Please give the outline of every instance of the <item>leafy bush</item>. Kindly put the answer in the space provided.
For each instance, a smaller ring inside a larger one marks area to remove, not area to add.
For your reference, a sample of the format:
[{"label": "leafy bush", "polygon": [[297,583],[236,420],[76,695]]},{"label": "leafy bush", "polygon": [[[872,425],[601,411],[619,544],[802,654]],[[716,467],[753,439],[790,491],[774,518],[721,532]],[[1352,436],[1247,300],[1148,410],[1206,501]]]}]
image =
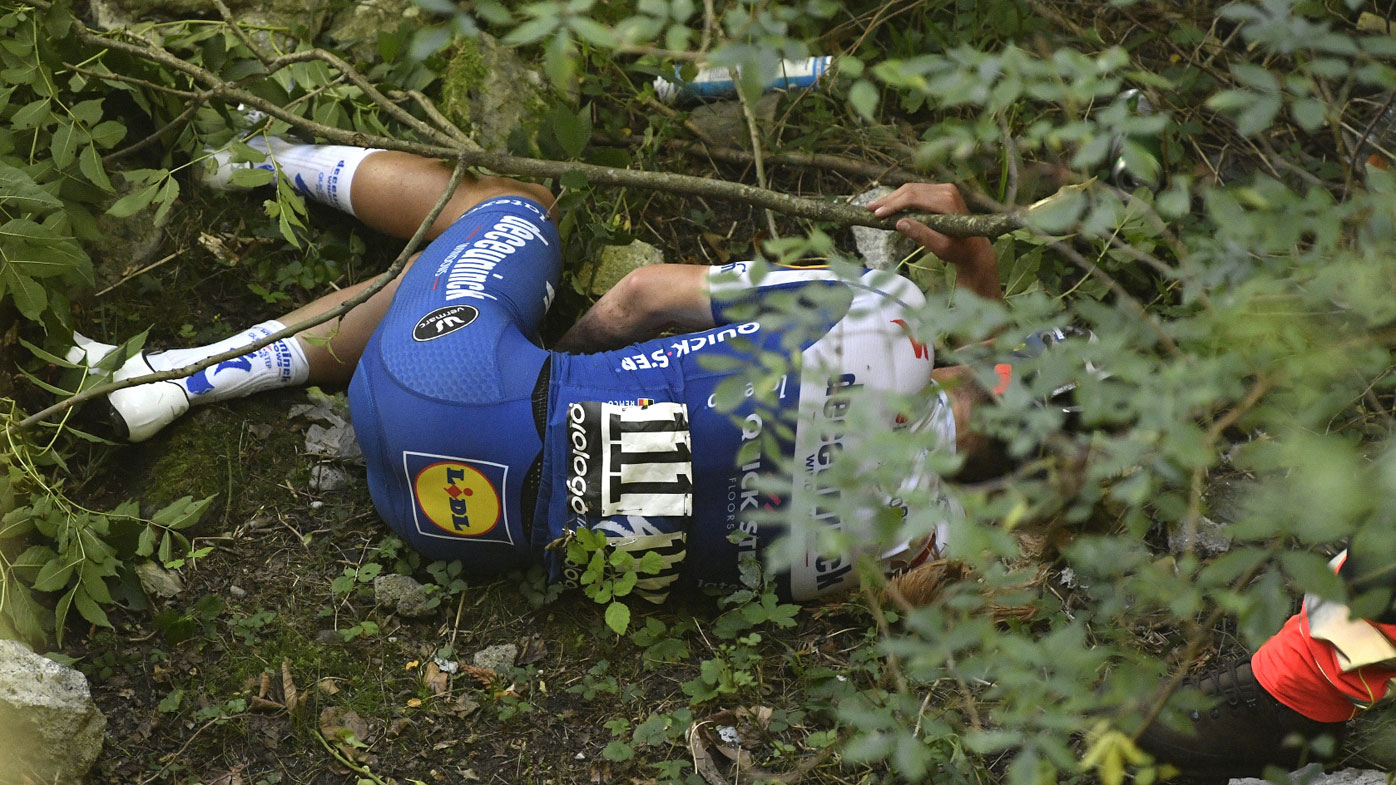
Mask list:
[{"label": "leafy bush", "polygon": [[[875,617],[847,673],[803,670],[800,685],[830,719],[805,744],[914,780],[982,781],[984,770],[1017,785],[1091,772],[1114,785],[1139,761],[1127,739],[1153,703],[1165,649],[1194,660],[1221,624],[1252,647],[1280,625],[1298,589],[1342,596],[1322,556],[1347,538],[1390,544],[1396,483],[1390,451],[1396,182],[1389,172],[1396,37],[1354,25],[1346,6],[1282,0],[1225,5],[1214,17],[1164,3],[1099,4],[1085,29],[1050,3],[736,2],[707,14],[699,3],[643,0],[632,4],[533,2],[517,15],[500,3],[422,4],[437,16],[408,49],[427,54],[482,24],[541,58],[558,87],[573,88],[585,66],[606,82],[586,93],[592,110],[557,110],[537,146],[566,159],[625,161],[647,157],[682,133],[682,115],[654,108],[649,78],[696,60],[743,67],[748,88],[780,58],[839,51],[835,82],[798,99],[757,134],[769,152],[855,150],[963,184],[981,206],[1011,212],[1066,183],[1065,195],[996,245],[1010,296],[1004,307],[942,292],[910,324],[914,337],[986,370],[1028,331],[1070,322],[1090,327],[1099,340],[1065,348],[977,415],[976,425],[1004,439],[1021,464],[1002,481],[952,488],[968,517],[951,528],[951,548],[972,577],[947,583],[936,603]],[[167,210],[180,191],[178,173],[231,135],[230,113],[190,73],[107,40],[108,49],[76,35],[67,6],[4,5],[6,87],[0,90],[0,209],[4,211],[2,291],[26,319],[54,330],[68,321],[67,289],[91,278],[79,241],[94,239],[96,215]],[[70,604],[96,624],[122,555],[109,546],[118,525],[171,536],[199,510],[192,501],[143,523],[126,507],[99,515],[63,500],[59,454],[8,432],[12,453],[0,482],[1,537],[34,527],[48,542],[0,565],[0,598],[11,624],[36,632],[34,590],[60,592],[59,627]],[[376,135],[413,134],[328,61],[308,56],[272,74],[225,23],[174,23],[158,28],[166,50],[308,120]],[[749,699],[773,668],[795,667],[771,645],[795,613],[754,582],[721,619],[713,653],[684,688],[695,706]],[[875,507],[926,445],[898,431],[848,449],[837,475],[840,513]],[[904,540],[933,526],[936,498],[905,498],[910,514],[864,531],[808,531],[810,521],[781,521],[835,550]],[[1232,539],[1226,555],[1206,559],[1192,543],[1217,513],[1213,489],[1221,476],[1243,477],[1249,492],[1223,532]],[[577,248],[623,236],[639,198],[631,192],[565,227]],[[161,140],[159,164],[111,175],[112,151],[130,136],[126,113]],[[614,609],[635,572],[581,544],[593,596]],[[605,621],[656,657],[682,656],[684,641],[612,609]],[[607,756],[621,762],[684,719],[616,723]],[[802,228],[763,249],[774,258],[839,255],[826,227]],[[303,243],[304,204],[288,187],[267,202],[268,222],[289,243]],[[369,78],[415,91],[431,84],[430,66],[391,56]],[[1082,430],[1067,430],[1065,414],[1033,404],[1069,378],[1079,383]],[[631,154],[616,156],[588,145],[590,131],[640,138]],[[596,192],[573,176],[564,200],[584,202]],[[1157,31],[1110,41],[1110,30]],[[853,411],[849,431],[873,427]],[[606,690],[603,668],[585,689]]]}]

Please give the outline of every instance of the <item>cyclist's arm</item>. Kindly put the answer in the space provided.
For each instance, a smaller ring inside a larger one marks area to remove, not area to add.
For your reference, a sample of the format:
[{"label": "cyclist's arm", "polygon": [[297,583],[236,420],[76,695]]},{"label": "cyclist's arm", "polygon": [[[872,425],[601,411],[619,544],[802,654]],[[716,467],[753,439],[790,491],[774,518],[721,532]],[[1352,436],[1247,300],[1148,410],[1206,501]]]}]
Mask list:
[{"label": "cyclist's arm", "polygon": [[557,351],[592,352],[614,349],[654,337],[667,330],[674,329],[687,332],[705,329],[715,326],[708,290],[709,267],[697,265],[654,265],[635,269],[601,297],[553,347]]}]

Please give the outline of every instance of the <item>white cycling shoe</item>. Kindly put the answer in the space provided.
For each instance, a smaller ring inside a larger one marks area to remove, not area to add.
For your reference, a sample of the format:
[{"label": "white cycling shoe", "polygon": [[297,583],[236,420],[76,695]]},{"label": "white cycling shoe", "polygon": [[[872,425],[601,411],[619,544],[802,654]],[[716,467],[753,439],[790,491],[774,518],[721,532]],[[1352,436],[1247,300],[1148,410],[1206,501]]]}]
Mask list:
[{"label": "white cycling shoe", "polygon": [[[145,441],[186,412],[190,407],[187,393],[181,385],[172,381],[162,381],[121,389],[109,394],[107,398],[112,414],[113,425],[121,437],[131,442]],[[92,367],[117,347],[96,341],[74,332],[74,345],[68,352],[65,359],[72,363]],[[155,372],[142,352],[130,358],[112,374],[113,381],[121,381]],[[105,371],[94,370],[93,374],[106,375]]]}]

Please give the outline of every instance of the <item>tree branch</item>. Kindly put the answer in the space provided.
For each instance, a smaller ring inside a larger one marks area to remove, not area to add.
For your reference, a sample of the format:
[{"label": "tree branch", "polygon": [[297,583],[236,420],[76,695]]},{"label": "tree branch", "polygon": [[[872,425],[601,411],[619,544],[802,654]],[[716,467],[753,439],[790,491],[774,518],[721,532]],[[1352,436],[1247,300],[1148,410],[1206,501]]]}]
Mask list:
[{"label": "tree branch", "polygon": [[[433,128],[411,115],[385,96],[344,60],[324,50],[312,50],[279,57],[270,63],[277,68],[293,63],[319,59],[339,70],[386,111],[433,143],[417,142],[342,130],[292,114],[282,107],[221,78],[206,69],[186,61],[145,38],[126,32],[141,44],[98,35],[75,20],[74,31],[85,43],[110,48],[163,65],[185,74],[226,100],[257,109],[287,124],[337,144],[377,147],[437,158],[464,160],[465,165],[519,177],[558,179],[571,171],[583,175],[593,185],[640,188],[684,195],[734,200],[802,219],[895,230],[896,218],[879,219],[863,208],[787,195],[749,185],[686,175],[616,168],[583,163],[549,161],[467,149],[448,133]],[[1021,227],[1026,212],[994,215],[910,215],[946,235],[995,237]],[[45,0],[32,0],[37,5],[47,7]]]}]

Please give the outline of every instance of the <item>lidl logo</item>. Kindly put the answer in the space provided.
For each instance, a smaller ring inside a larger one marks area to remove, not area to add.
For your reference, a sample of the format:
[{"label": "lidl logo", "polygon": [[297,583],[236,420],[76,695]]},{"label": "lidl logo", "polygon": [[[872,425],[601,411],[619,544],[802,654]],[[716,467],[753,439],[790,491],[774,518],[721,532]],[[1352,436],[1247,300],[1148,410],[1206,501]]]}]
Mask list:
[{"label": "lidl logo", "polygon": [[512,542],[507,523],[502,497],[508,467],[496,463],[463,459],[454,457],[404,452],[404,467],[412,487],[418,531],[424,535],[478,538],[487,541]]}]

